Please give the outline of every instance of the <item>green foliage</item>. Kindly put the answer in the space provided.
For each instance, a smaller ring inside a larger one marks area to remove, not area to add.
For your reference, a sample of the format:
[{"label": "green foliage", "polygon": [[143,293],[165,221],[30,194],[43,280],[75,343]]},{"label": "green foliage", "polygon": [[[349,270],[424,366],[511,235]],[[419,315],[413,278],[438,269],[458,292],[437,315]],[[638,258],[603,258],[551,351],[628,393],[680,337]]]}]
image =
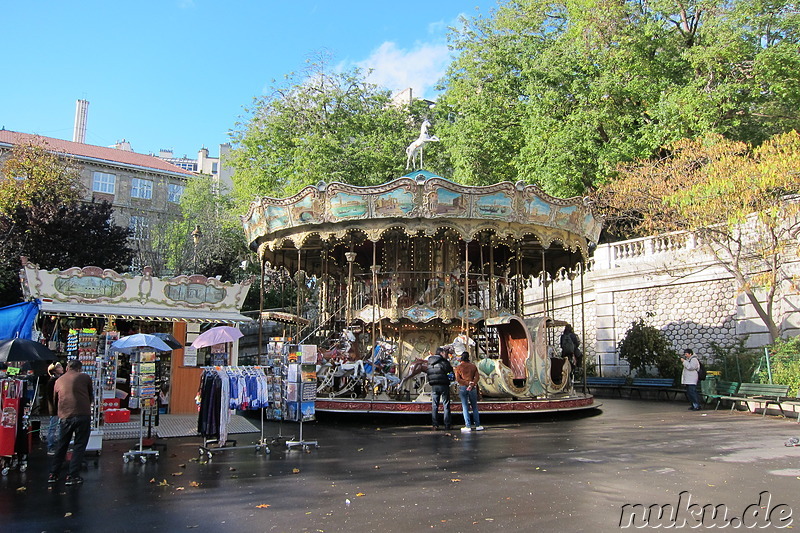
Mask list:
[{"label": "green foliage", "polygon": [[21,266],[20,256],[25,256],[33,263],[44,269],[65,269],[76,266],[96,266],[126,272],[131,262],[132,252],[128,245],[129,229],[114,225],[112,205],[106,202],[88,203],[80,201],[81,191],[78,171],[70,161],[62,159],[38,145],[20,145],[15,147],[0,171],[0,265],[0,307],[19,302],[22,296],[18,273]]},{"label": "green foliage", "polygon": [[[372,185],[382,183],[404,174],[405,147],[419,135],[420,116],[409,115],[422,108],[391,105],[390,93],[366,82],[364,73],[357,69],[340,73],[329,69],[327,57],[310,61],[304,73],[288,75],[283,85],[275,84],[267,96],[256,99],[248,120],[241,124],[234,135],[235,146],[227,162],[237,170],[234,179],[236,195],[241,207],[247,205],[256,196],[280,197],[296,193],[306,185],[314,185],[321,181],[340,181],[355,185]],[[436,152],[435,142],[426,146],[426,162],[429,148],[432,154]]]},{"label": "green foliage", "polygon": [[[252,266],[257,264],[252,253],[247,249],[239,220],[231,197],[225,193],[216,191],[214,180],[209,176],[202,175],[190,179],[180,200],[181,215],[180,219],[166,223],[152,232],[153,247],[163,251],[165,270],[158,275],[197,273],[210,277],[219,276],[224,281],[236,282],[257,273]],[[200,232],[196,245],[192,234],[198,227]],[[242,261],[247,261],[248,270],[241,269]]]},{"label": "green foliage", "polygon": [[[769,346],[767,348],[770,358],[770,369],[773,383],[786,385],[790,386],[789,395],[795,396],[800,388],[800,336],[787,339],[779,339]],[[769,383],[769,374],[766,367],[766,364],[762,364],[759,374],[759,379],[761,383]]]},{"label": "green foliage", "polygon": [[647,377],[650,368],[655,367],[659,377],[676,379],[680,377],[680,373],[682,366],[678,355],[671,347],[663,332],[645,323],[644,319],[639,318],[635,320],[618,345],[618,351],[620,358],[626,360],[629,364],[632,372],[636,372],[639,377]]},{"label": "green foliage", "polygon": [[747,382],[751,380],[756,370],[760,356],[758,352],[745,346],[745,339],[740,338],[730,345],[723,345],[713,342],[709,344],[712,354],[712,360],[708,366],[707,370],[720,371],[720,380],[724,381],[743,382]]},{"label": "green foliage", "polygon": [[59,156],[47,150],[47,144],[42,140],[25,144],[15,145],[10,156],[4,161],[0,170],[0,214],[10,216],[19,208],[27,209],[38,204],[50,206],[53,210],[57,204],[66,204],[79,200],[83,194],[79,170],[69,158]]},{"label": "green foliage", "polygon": [[691,2],[622,0],[511,0],[503,3],[491,16],[467,19],[452,33],[451,46],[459,52],[441,85],[445,92],[436,108],[451,119],[439,129],[456,175],[471,183],[492,183],[502,179],[531,181],[558,195],[579,194],[615,177],[618,163],[657,155],[664,144],[712,132],[756,144],[773,135],[800,127],[797,111],[800,94],[797,11],[794,1],[711,0]]}]

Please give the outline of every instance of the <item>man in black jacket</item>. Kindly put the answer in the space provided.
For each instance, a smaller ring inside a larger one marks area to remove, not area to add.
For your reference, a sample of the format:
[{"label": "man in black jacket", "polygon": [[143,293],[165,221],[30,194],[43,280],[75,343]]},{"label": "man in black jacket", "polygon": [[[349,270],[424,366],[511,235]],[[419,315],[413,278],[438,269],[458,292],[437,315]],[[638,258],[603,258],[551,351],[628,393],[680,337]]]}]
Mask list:
[{"label": "man in black jacket", "polygon": [[436,349],[436,353],[428,358],[428,363],[427,372],[428,382],[431,387],[432,411],[432,423],[434,431],[439,429],[438,416],[438,412],[439,404],[442,403],[443,407],[444,426],[447,431],[451,426],[450,393],[450,381],[449,377],[453,372],[453,368],[447,359],[445,350],[441,347]]}]

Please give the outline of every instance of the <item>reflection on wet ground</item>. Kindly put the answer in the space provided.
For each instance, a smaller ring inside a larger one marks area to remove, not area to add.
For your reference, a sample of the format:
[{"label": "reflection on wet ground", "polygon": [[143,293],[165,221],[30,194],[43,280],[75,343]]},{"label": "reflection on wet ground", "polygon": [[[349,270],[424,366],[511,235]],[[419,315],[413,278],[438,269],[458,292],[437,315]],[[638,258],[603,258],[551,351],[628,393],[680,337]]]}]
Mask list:
[{"label": "reflection on wet ground", "polygon": [[[485,417],[486,432],[430,431],[426,417],[371,420],[331,417],[304,425],[304,438],[319,441],[319,448],[286,450],[283,439],[296,436],[297,424],[267,425],[266,435],[283,437],[271,445],[271,454],[247,448],[215,452],[211,461],[200,460],[200,438],[163,439],[167,446],[157,462],[124,464],[122,454],[132,448],[133,441],[107,441],[96,463],[90,456],[82,487],[47,486],[47,456],[37,446],[26,473],[12,472],[0,481],[0,529],[15,533],[112,531],[116,533],[155,531],[242,532],[439,531],[617,531],[623,504],[675,504],[685,490],[700,504],[726,505],[734,514],[759,500],[759,493],[769,490],[773,501],[792,505],[796,499],[800,448],[783,446],[788,437],[800,436],[800,426],[792,420],[724,411],[687,412],[685,403],[605,399],[600,410],[564,415],[529,416],[522,419]],[[256,442],[259,434],[237,435],[240,447]]]}]

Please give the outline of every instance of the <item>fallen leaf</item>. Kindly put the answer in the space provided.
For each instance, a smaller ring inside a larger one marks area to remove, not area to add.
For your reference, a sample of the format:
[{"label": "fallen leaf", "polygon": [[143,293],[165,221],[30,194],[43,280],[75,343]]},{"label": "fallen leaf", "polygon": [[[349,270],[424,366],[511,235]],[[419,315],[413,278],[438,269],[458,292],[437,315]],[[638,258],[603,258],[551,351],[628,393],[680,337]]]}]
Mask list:
[{"label": "fallen leaf", "polygon": [[181,468],[186,468],[186,464],[179,464],[178,466]]},{"label": "fallen leaf", "polygon": [[459,482],[462,480],[458,478],[451,478],[451,480],[449,481],[456,483],[454,482]]},{"label": "fallen leaf", "polygon": [[177,491],[181,491],[185,490],[184,487],[176,487],[175,491],[176,490]]},{"label": "fallen leaf", "polygon": [[268,508],[271,506],[268,504],[259,504],[261,505],[257,505],[256,508]]},{"label": "fallen leaf", "polygon": [[359,448],[360,449],[356,450],[360,452],[364,450],[364,448]]},{"label": "fallen leaf", "polygon": [[176,472],[171,474],[173,476],[179,476],[183,475],[183,472]]},{"label": "fallen leaf", "polygon": [[27,490],[27,488],[23,486],[24,487],[20,487],[15,490],[18,492],[23,492]]},{"label": "fallen leaf", "polygon": [[162,482],[158,483],[158,486],[169,486],[169,484],[165,478]]},{"label": "fallen leaf", "polygon": [[292,472],[293,474],[297,474],[300,473],[300,469],[296,468],[293,468]]},{"label": "fallen leaf", "polygon": [[236,468],[232,467],[229,467],[229,471],[236,471]]},{"label": "fallen leaf", "polygon": [[64,516],[65,517],[70,517],[74,514],[71,512],[66,512]]},{"label": "fallen leaf", "polygon": [[365,493],[360,493],[360,492],[356,494],[357,497],[361,497],[365,496]]},{"label": "fallen leaf", "polygon": [[151,478],[149,482],[152,483],[156,483],[156,482],[155,478]]},{"label": "fallen leaf", "polygon": [[200,483],[195,481],[191,481],[189,485],[193,487],[199,487],[200,485]]},{"label": "fallen leaf", "polygon": [[375,469],[380,469],[380,466],[379,465],[375,465],[374,468]]}]

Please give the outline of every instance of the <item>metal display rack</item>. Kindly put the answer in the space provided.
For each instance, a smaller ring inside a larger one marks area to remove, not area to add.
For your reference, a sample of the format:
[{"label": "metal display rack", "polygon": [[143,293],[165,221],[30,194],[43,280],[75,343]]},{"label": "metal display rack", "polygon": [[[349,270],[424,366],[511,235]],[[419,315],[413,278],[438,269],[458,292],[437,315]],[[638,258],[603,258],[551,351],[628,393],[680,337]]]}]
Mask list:
[{"label": "metal display rack", "polygon": [[138,448],[129,450],[123,454],[123,461],[127,463],[138,458],[143,465],[151,457],[157,460],[159,456],[159,451],[152,449],[144,449],[144,429],[145,421],[148,416],[152,418],[157,410],[156,399],[155,376],[156,353],[151,350],[142,349],[131,352],[131,403],[131,407],[138,407],[140,411],[139,438]]},{"label": "metal display rack", "polygon": [[316,345],[296,345],[289,348],[284,367],[286,372],[285,381],[285,407],[286,419],[299,422],[299,438],[286,441],[287,449],[301,448],[305,451],[309,450],[311,446],[318,447],[318,442],[314,440],[305,440],[303,436],[303,422],[315,419],[315,413],[314,402],[316,398],[316,367],[317,349]]}]

